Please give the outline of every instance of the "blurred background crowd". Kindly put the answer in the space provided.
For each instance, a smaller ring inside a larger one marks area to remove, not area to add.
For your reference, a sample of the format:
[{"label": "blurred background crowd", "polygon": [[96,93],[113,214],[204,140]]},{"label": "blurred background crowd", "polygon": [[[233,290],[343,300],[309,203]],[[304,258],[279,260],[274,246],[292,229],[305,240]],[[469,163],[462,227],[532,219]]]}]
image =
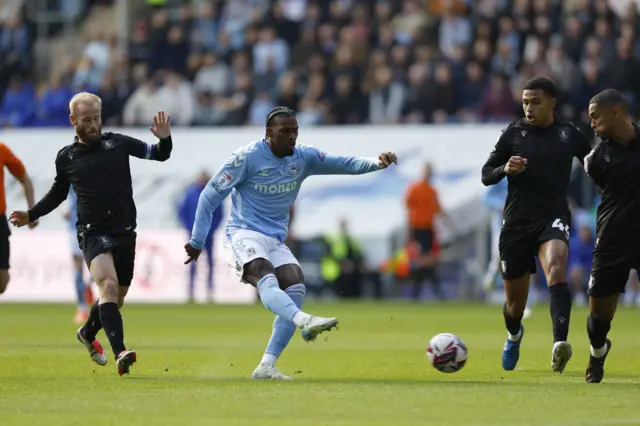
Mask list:
[{"label": "blurred background crowd", "polygon": [[3,64],[0,76],[0,126],[67,126],[67,102],[73,92],[86,90],[98,93],[104,100],[105,121],[119,125],[146,126],[153,111],[161,107],[171,112],[177,126],[262,124],[266,112],[275,105],[286,105],[298,111],[301,124],[362,124],[470,122],[505,122],[520,114],[520,83],[534,75],[552,76],[561,89],[559,114],[568,119],[586,122],[584,107],[591,96],[607,86],[623,90],[633,101],[640,93],[640,82],[632,77],[639,71],[638,2],[634,0],[198,0],[127,1],[128,19],[122,23],[112,0],[0,0],[0,55]]}]

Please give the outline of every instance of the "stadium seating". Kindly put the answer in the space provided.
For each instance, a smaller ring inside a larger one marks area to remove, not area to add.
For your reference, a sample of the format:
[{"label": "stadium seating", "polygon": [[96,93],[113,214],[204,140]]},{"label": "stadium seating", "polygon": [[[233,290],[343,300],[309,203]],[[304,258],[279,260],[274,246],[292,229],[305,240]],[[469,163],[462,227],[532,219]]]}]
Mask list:
[{"label": "stadium seating", "polygon": [[[637,12],[632,1],[629,10],[621,10],[616,1],[492,0],[392,0],[370,1],[348,0],[258,0],[212,1],[200,0],[188,5],[176,0],[166,7],[150,6],[136,10],[128,39],[121,39],[109,25],[98,31],[76,31],[84,46],[70,63],[59,63],[37,76],[27,72],[38,58],[32,55],[34,42],[41,41],[27,10],[19,14],[18,2],[2,2],[0,47],[4,64],[0,78],[3,93],[0,118],[2,126],[65,126],[64,105],[73,92],[88,90],[100,94],[105,100],[105,120],[113,124],[147,125],[151,111],[161,107],[171,112],[178,126],[209,126],[261,124],[266,111],[279,103],[299,110],[301,124],[361,124],[468,122],[505,122],[519,114],[519,86],[532,75],[553,76],[562,90],[559,112],[568,119],[585,121],[584,105],[593,94],[604,87],[616,87],[636,99],[640,86],[632,77],[638,68]],[[89,28],[95,29],[97,22],[112,22],[112,2],[97,1],[105,19],[96,18]],[[74,15],[76,22],[92,15],[86,9],[69,10],[71,2],[50,2]]]}]

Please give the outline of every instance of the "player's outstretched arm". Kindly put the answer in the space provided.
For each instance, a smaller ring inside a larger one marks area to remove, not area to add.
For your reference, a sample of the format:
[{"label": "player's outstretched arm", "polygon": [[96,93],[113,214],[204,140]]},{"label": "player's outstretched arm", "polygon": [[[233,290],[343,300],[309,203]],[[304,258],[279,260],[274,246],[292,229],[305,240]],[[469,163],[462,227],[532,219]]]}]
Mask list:
[{"label": "player's outstretched arm", "polygon": [[130,155],[142,159],[153,160],[163,162],[170,158],[171,152],[173,147],[172,143],[170,123],[171,118],[169,115],[165,115],[164,111],[159,111],[153,120],[155,124],[148,129],[160,140],[157,144],[149,144],[131,137],[123,135],[118,135],[127,145]]},{"label": "player's outstretched arm", "polygon": [[214,213],[235,186],[241,183],[246,178],[248,171],[248,159],[241,151],[234,154],[210,180],[200,195],[196,212],[195,219],[189,242],[184,247],[187,254],[188,258],[185,264],[195,261],[199,257],[212,224]]},{"label": "player's outstretched arm", "polygon": [[304,155],[307,162],[308,170],[307,175],[318,175],[341,174],[356,175],[368,173],[386,168],[393,164],[397,164],[397,155],[391,152],[382,153],[377,159],[370,158],[339,156],[327,154],[314,147],[305,146],[303,149]]},{"label": "player's outstretched arm", "polygon": [[20,227],[34,222],[57,208],[62,202],[66,200],[69,190],[70,184],[65,173],[61,170],[60,163],[60,155],[56,161],[56,169],[57,173],[51,188],[43,198],[31,208],[27,211],[14,211],[10,216],[9,221],[15,226]]}]

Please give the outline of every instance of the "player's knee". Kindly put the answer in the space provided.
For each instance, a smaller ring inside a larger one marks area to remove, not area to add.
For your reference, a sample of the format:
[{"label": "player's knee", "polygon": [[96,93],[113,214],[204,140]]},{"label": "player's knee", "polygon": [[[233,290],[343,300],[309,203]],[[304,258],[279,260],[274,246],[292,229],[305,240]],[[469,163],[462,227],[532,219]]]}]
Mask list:
[{"label": "player's knee", "polygon": [[275,270],[278,281],[281,289],[283,290],[294,285],[304,283],[304,275],[299,265],[293,264],[288,264],[279,267]]},{"label": "player's knee", "polygon": [[275,274],[275,270],[272,264],[267,260],[262,258],[258,258],[253,260],[244,266],[244,276],[246,281],[256,285],[260,279],[266,275],[271,274]]},{"label": "player's knee", "polygon": [[10,280],[10,275],[8,270],[0,270],[0,294],[3,294],[6,290],[8,286],[8,284]]},{"label": "player's knee", "polygon": [[558,259],[553,259],[549,267],[547,274],[547,281],[549,285],[551,285],[562,282],[566,282],[566,266],[561,259],[557,258]]},{"label": "player's knee", "polygon": [[526,300],[507,300],[506,305],[506,309],[509,315],[513,318],[518,318],[523,316],[526,308]]},{"label": "player's knee", "polygon": [[118,285],[117,281],[111,278],[106,278],[97,283],[100,295],[100,299],[104,302],[114,303],[118,303],[119,298],[118,295]]}]

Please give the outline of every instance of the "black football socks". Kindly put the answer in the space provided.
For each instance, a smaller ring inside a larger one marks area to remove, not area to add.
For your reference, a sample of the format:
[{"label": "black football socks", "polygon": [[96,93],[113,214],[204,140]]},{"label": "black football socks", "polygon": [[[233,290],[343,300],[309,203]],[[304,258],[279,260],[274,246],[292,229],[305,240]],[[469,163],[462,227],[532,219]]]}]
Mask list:
[{"label": "black football socks", "polygon": [[117,358],[118,354],[126,349],[124,342],[123,321],[117,303],[104,303],[99,306],[99,311],[100,319],[106,335],[109,341],[115,356]]},{"label": "black football socks", "polygon": [[553,334],[554,342],[567,341],[569,329],[572,300],[571,294],[567,283],[558,283],[549,287],[550,295],[550,315],[552,320]]},{"label": "black football socks", "polygon": [[604,353],[606,350],[605,345],[608,332],[610,331],[611,325],[611,320],[607,319],[597,318],[590,314],[587,320],[587,329],[590,342],[592,349],[597,350],[604,349]]},{"label": "black football socks", "polygon": [[97,300],[92,306],[89,313],[88,319],[83,327],[81,332],[83,337],[90,342],[93,342],[96,338],[97,333],[102,329],[102,324],[100,319],[99,308],[99,300]]},{"label": "black football socks", "polygon": [[519,318],[515,318],[509,315],[507,309],[506,301],[503,307],[503,314],[505,322],[506,327],[510,335],[517,336],[520,332],[522,318],[522,314]]}]

